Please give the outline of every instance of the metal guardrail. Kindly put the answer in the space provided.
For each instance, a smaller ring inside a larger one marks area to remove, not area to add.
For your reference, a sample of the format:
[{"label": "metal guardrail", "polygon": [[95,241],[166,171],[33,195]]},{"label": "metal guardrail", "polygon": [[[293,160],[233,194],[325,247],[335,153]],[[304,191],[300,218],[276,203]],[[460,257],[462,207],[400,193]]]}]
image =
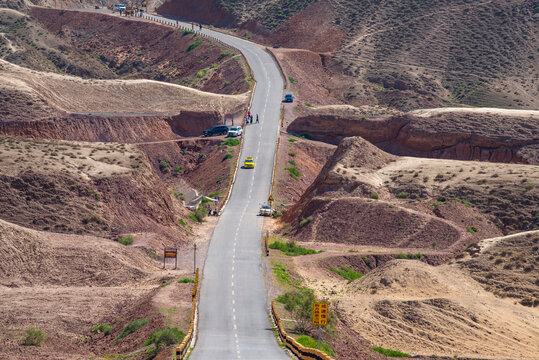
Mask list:
[{"label": "metal guardrail", "polygon": [[280,338],[284,345],[296,356],[301,360],[336,360],[330,356],[319,350],[305,347],[297,342],[294,338],[288,336],[282,325],[275,308],[275,300],[272,300],[271,308],[271,312],[274,320],[277,327],[277,331]]},{"label": "metal guardrail", "polygon": [[176,360],[183,360],[187,354],[192,344],[195,330],[196,312],[197,300],[199,280],[199,270],[197,267],[196,272],[194,287],[192,295],[192,305],[190,321],[190,326],[187,334],[182,342],[176,349]]}]

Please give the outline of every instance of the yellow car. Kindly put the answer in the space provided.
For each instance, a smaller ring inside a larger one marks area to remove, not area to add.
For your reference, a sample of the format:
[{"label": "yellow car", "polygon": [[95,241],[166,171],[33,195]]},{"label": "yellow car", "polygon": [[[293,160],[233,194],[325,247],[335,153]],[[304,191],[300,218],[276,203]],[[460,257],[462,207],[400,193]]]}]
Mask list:
[{"label": "yellow car", "polygon": [[254,168],[255,166],[255,162],[253,158],[249,157],[247,157],[244,162],[244,168]]}]

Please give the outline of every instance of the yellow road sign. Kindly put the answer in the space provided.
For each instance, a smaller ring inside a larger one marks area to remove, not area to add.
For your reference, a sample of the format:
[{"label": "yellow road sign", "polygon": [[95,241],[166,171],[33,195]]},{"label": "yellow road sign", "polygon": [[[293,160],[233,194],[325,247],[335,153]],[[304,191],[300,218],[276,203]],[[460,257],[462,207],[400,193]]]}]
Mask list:
[{"label": "yellow road sign", "polygon": [[328,304],[326,303],[313,303],[313,320],[312,324],[316,326],[316,325],[320,325],[324,326],[327,325],[328,319]]}]

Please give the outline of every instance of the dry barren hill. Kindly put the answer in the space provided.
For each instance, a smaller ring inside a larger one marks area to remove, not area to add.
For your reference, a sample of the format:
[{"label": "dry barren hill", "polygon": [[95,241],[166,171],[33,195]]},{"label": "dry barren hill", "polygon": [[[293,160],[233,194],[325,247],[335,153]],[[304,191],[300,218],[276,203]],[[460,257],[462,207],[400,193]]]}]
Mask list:
[{"label": "dry barren hill", "polygon": [[539,349],[535,340],[539,334],[539,329],[536,322],[537,308],[526,307],[511,300],[499,298],[482,288],[481,284],[472,279],[467,271],[456,265],[432,266],[416,260],[392,260],[353,281],[348,281],[314,261],[303,261],[297,258],[295,268],[299,275],[321,296],[330,300],[332,305],[337,308],[344,322],[375,346],[403,351],[409,354],[471,358],[514,359],[534,359]]},{"label": "dry barren hill", "polygon": [[393,116],[388,116],[386,110],[370,106],[355,107],[343,105],[333,105],[314,108],[295,118],[287,128],[289,132],[299,135],[306,135],[310,138],[336,144],[346,137],[353,136],[360,136],[384,150],[397,155],[402,155],[465,160],[476,160],[496,162],[530,163],[535,164],[539,163],[539,111],[529,110],[514,110],[483,108],[443,108],[418,110],[407,113],[393,112]]},{"label": "dry barren hill", "polygon": [[234,112],[242,107],[247,95],[220,95],[208,93],[186,87],[149,80],[90,80],[59,74],[34,71],[0,60],[0,76],[1,86],[9,90],[33,94],[58,109],[70,113],[126,113],[159,114],[177,114],[183,110],[200,111],[216,111],[223,114],[227,112]]},{"label": "dry barren hill", "polygon": [[342,0],[326,1],[261,1],[247,0],[230,2],[215,0],[205,0],[202,7],[184,7],[185,1],[170,0],[161,7],[160,11],[221,25],[237,27],[239,35],[261,40],[269,44],[311,50],[316,53],[331,52],[331,54],[315,54],[323,63],[322,69],[339,81],[327,82],[324,88],[335,98],[353,104],[377,103],[404,110],[452,104],[467,104],[477,106],[535,109],[539,106],[537,84],[538,79],[537,54],[538,43],[536,18],[538,11],[537,4],[528,0],[498,0],[473,2],[464,0],[424,1],[407,0],[361,1]]},{"label": "dry barren hill", "polygon": [[143,21],[136,21],[103,14],[65,11],[33,7],[30,12],[48,32],[64,41],[78,51],[97,60],[116,77],[127,79],[150,79],[169,82],[192,87],[211,92],[226,94],[239,94],[247,91],[250,86],[247,82],[248,70],[242,58],[237,51],[224,47],[220,44],[197,36],[191,32],[183,31],[159,24]]},{"label": "dry barren hill", "polygon": [[396,248],[426,248],[459,252],[467,243],[494,236],[502,229],[506,231],[535,229],[539,226],[537,214],[538,190],[536,185],[539,180],[537,166],[486,163],[401,157],[392,156],[380,150],[361,138],[345,138],[313,183],[297,203],[284,214],[284,221],[293,224],[292,236],[303,241],[365,245],[377,245]]},{"label": "dry barren hill", "polygon": [[161,246],[158,240],[168,243],[172,240],[188,240],[189,234],[176,223],[185,211],[179,202],[173,198],[154,174],[145,154],[135,146],[113,143],[80,143],[7,137],[0,137],[0,180],[2,184],[0,192],[1,203],[0,218],[32,229],[75,234],[93,234],[114,239],[131,233],[152,233],[156,235],[155,246]]}]

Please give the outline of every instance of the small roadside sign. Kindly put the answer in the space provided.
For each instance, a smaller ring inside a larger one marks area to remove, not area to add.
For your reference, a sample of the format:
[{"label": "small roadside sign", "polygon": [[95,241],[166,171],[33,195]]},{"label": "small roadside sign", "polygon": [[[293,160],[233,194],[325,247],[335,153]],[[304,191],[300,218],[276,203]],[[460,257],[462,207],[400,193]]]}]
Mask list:
[{"label": "small roadside sign", "polygon": [[163,263],[163,268],[166,268],[166,259],[169,258],[174,258],[175,260],[175,265],[174,269],[178,268],[177,267],[177,248],[166,248],[166,246],[164,250]]},{"label": "small roadside sign", "polygon": [[326,303],[313,303],[313,320],[312,324],[316,326],[316,325],[321,326],[325,326],[327,325],[328,317],[328,304]]}]

